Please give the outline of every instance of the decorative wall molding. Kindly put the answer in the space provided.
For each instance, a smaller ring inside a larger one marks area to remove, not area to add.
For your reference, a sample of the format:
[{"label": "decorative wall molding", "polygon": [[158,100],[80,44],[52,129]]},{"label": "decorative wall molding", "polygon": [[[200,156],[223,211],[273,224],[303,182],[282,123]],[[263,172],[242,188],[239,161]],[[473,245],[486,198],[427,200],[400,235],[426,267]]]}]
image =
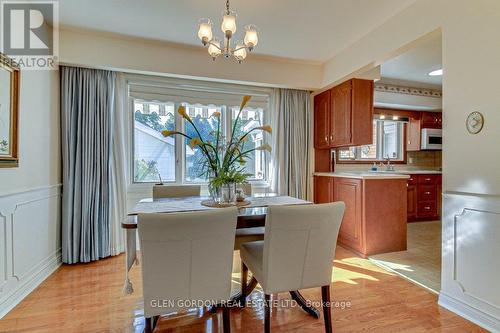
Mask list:
[{"label": "decorative wall molding", "polygon": [[5,315],[61,265],[61,241],[60,237],[61,225],[61,184],[56,184],[43,187],[38,187],[0,196],[0,318]]},{"label": "decorative wall molding", "polygon": [[500,332],[500,291],[497,287],[497,278],[500,274],[500,266],[497,265],[500,248],[500,194],[487,194],[458,191],[444,191],[443,196],[442,241],[442,253],[441,290],[439,298],[440,305],[466,318],[491,331]]},{"label": "decorative wall molding", "polygon": [[438,90],[429,89],[421,88],[406,87],[388,84],[378,83],[373,84],[376,91],[399,94],[412,95],[429,97],[442,98],[442,92]]},{"label": "decorative wall molding", "polygon": [[460,237],[457,231],[459,222],[464,221],[460,223],[466,223],[465,217],[469,214],[477,213],[478,214],[485,214],[498,216],[496,220],[500,221],[500,213],[486,210],[477,209],[463,208],[461,212],[454,216],[454,221],[453,230],[454,234],[453,239],[453,247],[454,251],[453,262],[453,279],[461,289],[463,293],[479,301],[489,305],[499,310],[500,310],[500,306],[494,304],[490,301],[476,295],[470,292],[466,287],[463,281],[462,282],[458,273],[458,261],[457,259],[460,254],[459,249]]}]

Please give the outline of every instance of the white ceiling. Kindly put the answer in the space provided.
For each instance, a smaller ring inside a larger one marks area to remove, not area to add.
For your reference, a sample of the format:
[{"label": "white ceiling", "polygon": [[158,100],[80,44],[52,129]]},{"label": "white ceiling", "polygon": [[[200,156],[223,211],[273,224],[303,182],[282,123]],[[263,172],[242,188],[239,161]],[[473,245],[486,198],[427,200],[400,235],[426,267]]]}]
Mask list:
[{"label": "white ceiling", "polygon": [[386,62],[381,65],[381,82],[397,84],[421,88],[440,88],[442,85],[442,76],[429,76],[428,73],[437,69],[442,68],[442,41],[440,36],[434,39],[397,57]]},{"label": "white ceiling", "polygon": [[[238,13],[238,30],[236,34],[241,38],[244,25],[252,23],[258,26],[260,33],[259,44],[255,52],[260,54],[315,61],[325,61],[417,0],[315,0],[311,1],[297,0],[231,0],[231,8]],[[216,34],[221,37],[220,20],[225,4],[223,0],[59,0],[60,20],[61,25],[104,31],[151,39],[195,45],[201,45],[196,35],[198,18],[208,17],[214,21]]]}]

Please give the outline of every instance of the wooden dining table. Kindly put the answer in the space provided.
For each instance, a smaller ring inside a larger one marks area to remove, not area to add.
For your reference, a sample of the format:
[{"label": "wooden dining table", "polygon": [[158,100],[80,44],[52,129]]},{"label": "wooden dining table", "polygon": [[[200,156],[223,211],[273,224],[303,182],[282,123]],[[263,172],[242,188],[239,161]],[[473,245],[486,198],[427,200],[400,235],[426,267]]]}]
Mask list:
[{"label": "wooden dining table", "polygon": [[[163,213],[168,214],[185,212],[204,211],[218,209],[201,204],[208,199],[207,197],[196,196],[196,197],[163,198],[153,200],[152,198],[143,199],[138,202],[122,223],[122,228],[126,230],[126,277],[124,291],[125,295],[133,293],[133,287],[128,275],[129,270],[133,267],[134,263],[138,265],[137,246],[137,215],[147,213]],[[288,196],[263,195],[247,198],[250,204],[238,208],[237,229],[261,227],[265,227],[268,206],[287,205],[307,205],[312,203],[308,201]],[[320,312],[315,308],[307,304],[308,303],[298,291],[290,291],[291,298],[296,301],[304,311],[319,319]],[[247,287],[247,295],[236,294],[231,297],[234,302],[239,302],[253,291],[258,283],[256,279],[252,277]]]}]

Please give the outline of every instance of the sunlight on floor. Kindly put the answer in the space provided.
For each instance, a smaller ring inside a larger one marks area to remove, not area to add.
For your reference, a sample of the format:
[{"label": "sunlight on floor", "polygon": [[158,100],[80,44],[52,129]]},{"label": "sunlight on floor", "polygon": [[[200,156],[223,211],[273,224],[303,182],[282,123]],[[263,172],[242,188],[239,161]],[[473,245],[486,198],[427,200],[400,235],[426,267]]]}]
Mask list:
[{"label": "sunlight on floor", "polygon": [[337,267],[334,267],[331,280],[333,283],[342,282],[350,284],[359,284],[353,280],[360,279],[364,279],[372,281],[379,281],[378,279],[366,274],[361,273],[341,268]]},{"label": "sunlight on floor", "polygon": [[413,267],[411,266],[402,264],[398,264],[398,263],[381,260],[379,260],[373,259],[373,261],[380,264],[384,267],[387,267],[394,270],[403,271],[414,272],[414,269],[410,269]]},{"label": "sunlight on floor", "polygon": [[339,260],[334,260],[334,263],[337,263],[360,268],[371,271],[379,273],[382,273],[390,275],[394,275],[394,274],[380,267],[375,265],[369,261],[369,260],[357,257],[350,257],[352,258],[347,258]]}]

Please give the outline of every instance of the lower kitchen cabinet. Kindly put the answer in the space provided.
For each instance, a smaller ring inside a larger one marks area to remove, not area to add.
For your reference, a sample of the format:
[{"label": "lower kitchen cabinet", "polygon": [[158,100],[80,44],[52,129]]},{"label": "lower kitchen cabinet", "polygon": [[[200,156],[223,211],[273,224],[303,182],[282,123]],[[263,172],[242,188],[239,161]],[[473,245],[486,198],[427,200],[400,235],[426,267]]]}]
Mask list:
[{"label": "lower kitchen cabinet", "polygon": [[346,206],[343,221],[339,233],[339,243],[344,245],[359,252],[362,250],[362,242],[361,238],[362,228],[362,179],[340,178],[336,178],[334,186],[334,201],[343,201]]},{"label": "lower kitchen cabinet", "polygon": [[429,174],[413,174],[408,181],[407,194],[407,204],[408,208],[407,213],[407,218],[409,222],[416,221],[422,221],[435,220],[440,218],[441,206],[441,197],[442,179],[441,175]]},{"label": "lower kitchen cabinet", "polygon": [[407,216],[408,220],[415,219],[417,218],[417,185],[413,184],[413,185],[408,184],[407,193]]},{"label": "lower kitchen cabinet", "polygon": [[374,254],[406,250],[406,223],[407,203],[405,195],[406,189],[406,179],[367,179],[340,177],[314,176],[315,191],[315,203],[335,202],[340,201],[344,202],[346,207],[338,238],[338,244],[364,257]]},{"label": "lower kitchen cabinet", "polygon": [[326,203],[333,202],[333,190],[334,178],[326,176],[314,176],[314,202],[318,204],[322,203]]}]

